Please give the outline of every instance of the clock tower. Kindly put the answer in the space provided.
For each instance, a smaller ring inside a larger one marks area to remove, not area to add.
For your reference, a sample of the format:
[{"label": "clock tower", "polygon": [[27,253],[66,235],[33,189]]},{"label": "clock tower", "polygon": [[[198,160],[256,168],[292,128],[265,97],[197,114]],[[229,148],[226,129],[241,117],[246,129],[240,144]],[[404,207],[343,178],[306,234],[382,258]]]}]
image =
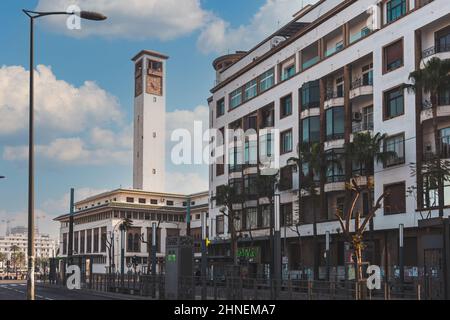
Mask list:
[{"label": "clock tower", "polygon": [[165,144],[166,84],[165,80],[166,62],[168,57],[158,52],[143,50],[132,59],[135,65],[135,84],[134,117],[133,182],[133,188],[139,190],[158,192],[165,192]]}]

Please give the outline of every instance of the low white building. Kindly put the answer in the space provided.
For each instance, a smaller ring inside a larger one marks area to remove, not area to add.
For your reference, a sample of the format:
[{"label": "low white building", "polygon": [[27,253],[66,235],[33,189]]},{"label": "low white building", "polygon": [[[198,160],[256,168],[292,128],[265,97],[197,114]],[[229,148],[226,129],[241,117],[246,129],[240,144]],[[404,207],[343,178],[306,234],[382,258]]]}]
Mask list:
[{"label": "low white building", "polygon": [[[132,227],[126,231],[123,241],[125,252],[125,272],[135,268],[131,267],[133,257],[137,257],[138,264],[136,271],[146,272],[148,264],[148,258],[151,251],[151,240],[152,224],[157,223],[157,271],[163,273],[166,241],[167,237],[187,234],[187,211],[191,212],[190,235],[196,240],[194,250],[199,257],[200,252],[201,226],[201,215],[208,213],[208,192],[185,196],[176,194],[146,192],[139,190],[129,190],[119,189],[86,199],[75,204],[73,246],[74,256],[80,258],[93,273],[105,273],[110,266],[120,271],[122,235],[118,227],[126,217],[132,221]],[[61,223],[60,236],[60,257],[67,257],[68,253],[70,213],[55,219]]]},{"label": "low white building", "polygon": [[[28,238],[25,233],[19,233],[17,234],[11,234],[7,236],[0,237],[0,253],[6,254],[7,260],[11,260],[14,253],[14,249],[18,252],[23,252],[25,255],[25,259],[27,259]],[[35,245],[36,259],[43,258],[51,258],[55,257],[57,248],[57,242],[48,235],[42,234],[35,234]],[[5,262],[0,261],[0,269],[4,268]]]}]

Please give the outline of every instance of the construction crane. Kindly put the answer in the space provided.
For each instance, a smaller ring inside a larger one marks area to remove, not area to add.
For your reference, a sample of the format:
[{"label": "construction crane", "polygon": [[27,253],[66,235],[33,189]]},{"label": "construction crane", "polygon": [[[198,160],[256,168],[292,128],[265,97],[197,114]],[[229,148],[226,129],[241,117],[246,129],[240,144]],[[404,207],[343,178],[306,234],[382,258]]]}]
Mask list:
[{"label": "construction crane", "polygon": [[14,221],[14,219],[11,219],[5,218],[1,220],[2,223],[6,223],[6,236],[9,236],[10,232],[10,223]]}]

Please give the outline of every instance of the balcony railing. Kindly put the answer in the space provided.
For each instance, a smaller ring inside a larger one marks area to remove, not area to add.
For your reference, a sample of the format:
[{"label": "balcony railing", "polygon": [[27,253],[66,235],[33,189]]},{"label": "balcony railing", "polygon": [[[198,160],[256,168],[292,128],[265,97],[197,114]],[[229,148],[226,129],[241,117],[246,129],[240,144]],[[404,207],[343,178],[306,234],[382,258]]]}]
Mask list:
[{"label": "balcony railing", "polygon": [[446,52],[450,52],[450,44],[445,44],[447,45],[436,45],[427,49],[422,52],[422,58],[424,59],[429,57],[438,53]]},{"label": "balcony railing", "polygon": [[357,79],[352,82],[351,87],[352,90],[365,86],[373,86],[373,79],[372,77],[366,78],[362,78],[362,77]]},{"label": "balcony railing", "polygon": [[371,34],[372,30],[368,28],[367,28],[355,34],[351,35],[349,40],[350,44],[351,44],[365,37],[366,37]]},{"label": "balcony railing", "polygon": [[338,52],[343,50],[345,48],[342,46],[337,46],[333,47],[325,51],[325,57],[331,56],[332,55]]},{"label": "balcony railing", "polygon": [[344,97],[344,93],[342,89],[342,91],[333,91],[332,89],[328,89],[330,90],[327,90],[325,100],[335,99],[338,98],[342,98]]},{"label": "balcony railing", "polygon": [[[450,105],[450,96],[442,96],[440,97],[439,97],[437,102],[437,106],[446,106]],[[428,110],[432,108],[432,104],[431,101],[427,100],[424,100],[422,104],[422,109],[424,110]]]},{"label": "balcony railing", "polygon": [[331,176],[327,176],[326,178],[326,182],[329,183],[334,183],[345,182],[346,180],[346,179],[345,175],[333,175]]},{"label": "balcony railing", "polygon": [[302,69],[304,70],[314,65],[320,61],[320,57],[318,56],[316,57],[315,57],[307,61],[302,64]]},{"label": "balcony railing", "polygon": [[352,132],[355,133],[367,131],[373,131],[374,129],[373,118],[371,121],[365,122],[353,122],[352,127]]}]

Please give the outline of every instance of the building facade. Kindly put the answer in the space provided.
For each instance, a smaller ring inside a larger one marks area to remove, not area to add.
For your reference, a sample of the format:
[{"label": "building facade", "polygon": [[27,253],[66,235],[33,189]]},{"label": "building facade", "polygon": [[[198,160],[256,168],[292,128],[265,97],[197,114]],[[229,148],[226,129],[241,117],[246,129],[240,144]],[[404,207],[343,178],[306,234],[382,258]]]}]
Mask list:
[{"label": "building facade", "polygon": [[[12,260],[13,255],[23,251],[25,257],[24,262],[23,268],[25,269],[25,264],[27,257],[27,243],[28,239],[25,228],[25,233],[17,233],[13,232],[6,236],[0,238],[0,253],[6,254],[6,259],[10,261]],[[35,259],[45,259],[52,258],[56,256],[57,247],[57,242],[48,235],[42,234],[36,234],[35,239]],[[6,267],[5,261],[0,261],[0,270]],[[19,230],[24,227],[17,227],[16,231]],[[11,229],[14,230],[15,228]]]},{"label": "building facade", "polygon": [[[347,273],[347,247],[335,213],[348,207],[346,183],[355,171],[362,170],[343,160],[341,166],[331,165],[325,168],[324,179],[317,178],[318,201],[307,194],[299,195],[304,169],[287,165],[290,158],[297,157],[297,145],[304,143],[319,143],[326,159],[341,159],[345,144],[351,142],[356,132],[387,133],[383,149],[396,152],[397,156],[386,164],[376,163],[369,169],[374,185],[374,200],[389,190],[389,195],[373,220],[373,231],[366,241],[365,260],[382,267],[383,275],[391,278],[398,275],[399,257],[399,227],[404,226],[404,264],[408,280],[424,272],[427,267],[443,271],[442,254],[445,248],[441,224],[432,222],[438,217],[437,204],[424,201],[420,178],[411,174],[411,163],[424,163],[428,154],[434,152],[435,138],[428,95],[410,92],[402,86],[409,82],[410,73],[423,67],[425,62],[433,57],[450,59],[450,2],[446,0],[323,0],[296,13],[291,22],[247,52],[240,52],[218,58],[213,64],[217,75],[216,84],[208,101],[210,110],[210,127],[224,132],[228,129],[255,130],[256,138],[249,135],[241,145],[233,144],[232,136],[225,135],[226,150],[221,158],[224,162],[210,165],[210,197],[222,186],[231,184],[245,199],[235,206],[240,219],[235,222],[239,241],[238,253],[250,274],[266,275],[272,258],[269,229],[272,209],[266,200],[258,199],[256,186],[261,169],[256,160],[265,157],[279,156],[280,178],[279,194],[283,259],[283,268],[293,274],[302,274],[321,279],[326,278],[325,237],[327,232],[331,235],[330,254],[331,276],[342,280]],[[212,201],[209,215],[216,225],[212,227],[210,255],[217,257],[216,264],[229,255],[230,222],[221,212],[222,206]],[[442,158],[449,159],[450,105],[448,89],[440,94],[437,116]],[[356,204],[364,216],[367,212],[369,205],[367,194]],[[450,214],[450,193],[446,192],[444,217]],[[314,239],[318,239],[317,250],[313,250]],[[430,197],[436,200],[435,189]]]},{"label": "building facade", "polygon": [[[125,253],[125,271],[136,271],[147,272],[149,255],[151,252],[152,224],[157,223],[156,241],[157,245],[157,273],[164,273],[166,238],[173,236],[186,235],[188,231],[187,213],[190,212],[189,232],[195,241],[195,252],[198,257],[200,253],[201,225],[201,215],[208,212],[208,192],[188,196],[183,195],[149,192],[138,190],[115,190],[80,201],[75,204],[73,246],[73,256],[82,260],[86,268],[90,268],[92,273],[106,273],[110,267],[115,271],[120,271],[121,247],[123,241]],[[60,234],[60,257],[64,258],[68,256],[70,214],[66,214],[55,219],[61,223]],[[125,218],[132,220],[132,227],[122,234],[118,228]],[[137,265],[135,270],[132,260],[133,256],[137,258]]]}]

